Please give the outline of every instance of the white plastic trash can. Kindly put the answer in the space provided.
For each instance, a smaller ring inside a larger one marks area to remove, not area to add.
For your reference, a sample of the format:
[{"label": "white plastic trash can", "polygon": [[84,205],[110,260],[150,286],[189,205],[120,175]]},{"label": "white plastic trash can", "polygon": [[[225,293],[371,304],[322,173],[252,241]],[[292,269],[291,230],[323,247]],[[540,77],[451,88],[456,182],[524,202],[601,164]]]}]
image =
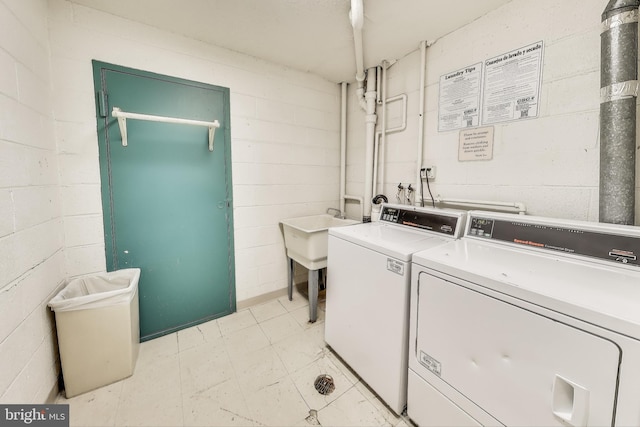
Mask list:
[{"label": "white plastic trash can", "polygon": [[140,338],[139,327],[138,285],[141,269],[131,268],[74,279],[47,304],[55,313],[59,349],[66,394],[67,398],[107,385],[132,375],[138,355]]}]

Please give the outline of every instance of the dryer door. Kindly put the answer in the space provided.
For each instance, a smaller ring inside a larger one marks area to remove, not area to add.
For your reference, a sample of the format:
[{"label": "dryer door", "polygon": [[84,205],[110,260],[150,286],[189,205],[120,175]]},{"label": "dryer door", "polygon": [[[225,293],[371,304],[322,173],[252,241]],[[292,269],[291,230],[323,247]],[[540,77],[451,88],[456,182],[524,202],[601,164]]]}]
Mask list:
[{"label": "dryer door", "polygon": [[[416,352],[411,357],[417,357],[420,363],[421,375],[437,388],[457,391],[458,396],[448,396],[453,400],[471,401],[505,425],[542,425],[546,426],[587,425],[599,426],[612,425],[614,410],[620,354],[619,348],[613,343],[600,337],[451,282],[446,281],[423,272],[419,276],[418,284]],[[440,382],[445,382],[449,387],[438,387]]]}]

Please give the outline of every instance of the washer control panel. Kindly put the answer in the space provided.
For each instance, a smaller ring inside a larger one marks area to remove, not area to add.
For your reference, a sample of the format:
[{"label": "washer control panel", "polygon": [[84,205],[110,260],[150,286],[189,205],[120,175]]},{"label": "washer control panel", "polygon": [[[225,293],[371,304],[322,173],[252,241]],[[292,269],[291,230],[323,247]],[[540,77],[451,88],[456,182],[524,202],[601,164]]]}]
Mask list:
[{"label": "washer control panel", "polygon": [[483,218],[477,217],[473,217],[472,216],[469,231],[470,235],[485,237],[490,238],[492,235],[494,223],[494,220],[490,219]]},{"label": "washer control panel", "polygon": [[461,235],[464,224],[465,212],[457,212],[428,208],[414,207],[408,206],[405,208],[393,205],[384,205],[381,210],[380,217],[381,222],[391,223],[422,230],[434,232],[451,236],[457,236]]},{"label": "washer control panel", "polygon": [[398,221],[399,215],[401,210],[397,208],[393,208],[385,206],[382,210],[381,213],[380,220],[383,221],[395,223],[399,222]]},{"label": "washer control panel", "polygon": [[476,238],[505,242],[516,245],[564,253],[590,257],[632,265],[640,266],[639,258],[640,252],[640,231],[635,227],[593,223],[577,222],[573,224],[569,224],[565,221],[554,222],[548,218],[525,217],[514,215],[510,219],[500,216],[483,215],[478,213],[471,213],[466,236]]}]

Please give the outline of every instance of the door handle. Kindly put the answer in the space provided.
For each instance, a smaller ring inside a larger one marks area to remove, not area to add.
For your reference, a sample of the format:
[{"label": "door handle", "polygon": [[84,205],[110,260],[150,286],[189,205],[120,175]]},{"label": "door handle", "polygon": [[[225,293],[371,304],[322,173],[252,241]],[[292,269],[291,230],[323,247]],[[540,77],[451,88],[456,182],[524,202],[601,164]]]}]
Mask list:
[{"label": "door handle", "polygon": [[589,390],[557,374],[556,373],[554,381],[552,395],[552,411],[555,416],[566,423],[572,426],[587,426],[589,410]]}]

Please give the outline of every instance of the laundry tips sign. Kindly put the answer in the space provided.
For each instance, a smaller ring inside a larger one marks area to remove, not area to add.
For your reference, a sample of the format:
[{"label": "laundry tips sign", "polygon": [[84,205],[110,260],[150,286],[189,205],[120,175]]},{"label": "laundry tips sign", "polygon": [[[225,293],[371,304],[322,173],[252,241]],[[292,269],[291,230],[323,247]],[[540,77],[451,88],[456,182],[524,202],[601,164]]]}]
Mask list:
[{"label": "laundry tips sign", "polygon": [[519,48],[445,74],[440,77],[438,113],[438,131],[441,132],[538,117],[541,84],[544,43],[541,41]]},{"label": "laundry tips sign", "polygon": [[477,63],[449,73],[441,76],[440,80],[439,103],[439,112],[438,131],[444,131],[453,130],[468,127],[474,127],[480,125],[480,99],[482,79],[482,63]]}]

